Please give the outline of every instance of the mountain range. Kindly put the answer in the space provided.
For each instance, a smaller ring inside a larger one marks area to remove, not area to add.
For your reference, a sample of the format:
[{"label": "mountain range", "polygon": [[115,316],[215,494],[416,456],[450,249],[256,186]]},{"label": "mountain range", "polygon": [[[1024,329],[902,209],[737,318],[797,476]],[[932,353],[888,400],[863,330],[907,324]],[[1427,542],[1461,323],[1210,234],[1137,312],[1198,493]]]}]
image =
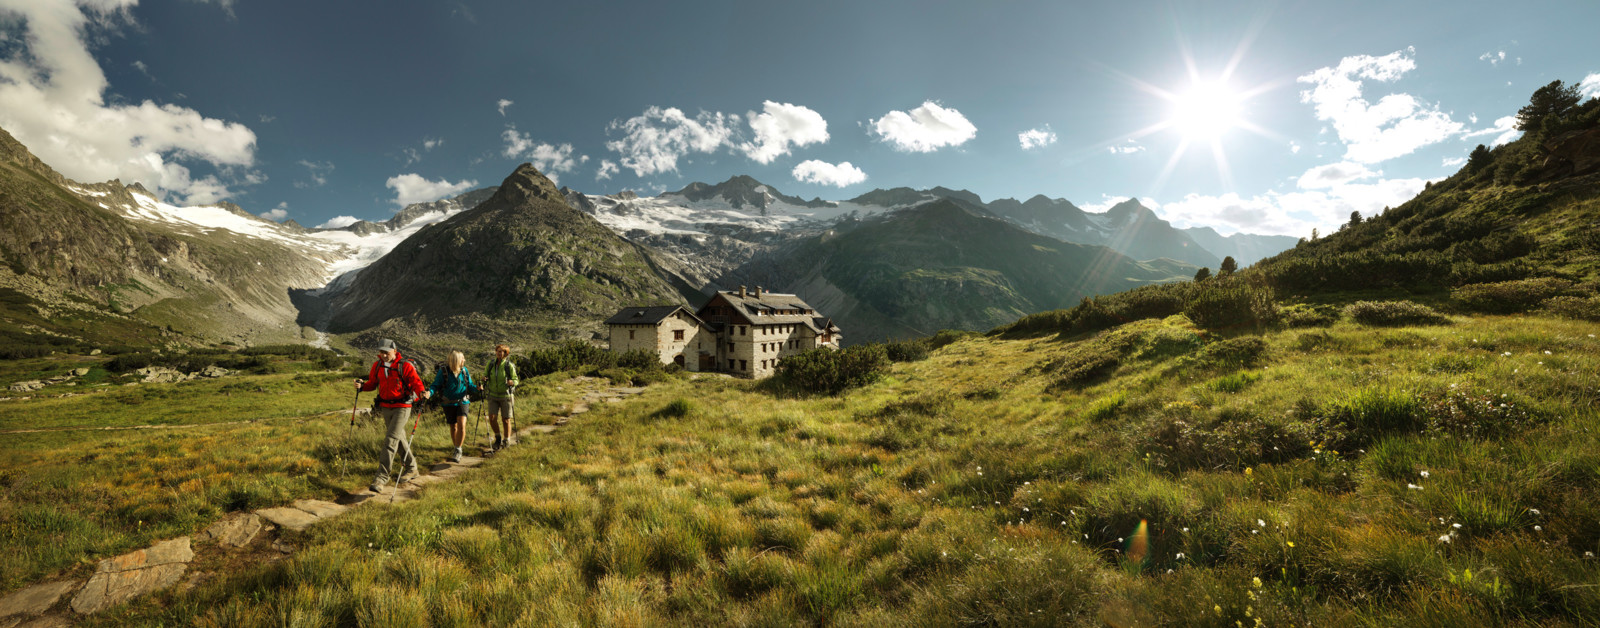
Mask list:
[{"label": "mountain range", "polygon": [[[1243,263],[1295,243],[1290,238],[1176,229],[1134,200],[1100,213],[1086,212],[1062,199],[997,200],[987,203],[971,192],[945,188],[876,190],[846,201],[802,200],[745,175],[648,197],[629,192],[593,196],[555,185],[529,164],[517,168],[502,184],[404,208],[389,219],[324,229],[267,220],[228,203],[188,208],[170,205],[135,183],[83,184],[62,177],[0,129],[0,248],[5,327],[13,345],[76,338],[85,342],[325,342],[330,333],[344,341],[379,334],[471,340],[504,339],[531,344],[596,334],[605,315],[626,304],[696,303],[711,291],[748,285],[801,294],[839,322],[852,342],[925,334],[944,328],[987,329],[1032,311],[1068,306],[1082,298],[1151,283],[1183,280],[1230,254]],[[79,313],[79,319],[49,316],[65,308]]]}]

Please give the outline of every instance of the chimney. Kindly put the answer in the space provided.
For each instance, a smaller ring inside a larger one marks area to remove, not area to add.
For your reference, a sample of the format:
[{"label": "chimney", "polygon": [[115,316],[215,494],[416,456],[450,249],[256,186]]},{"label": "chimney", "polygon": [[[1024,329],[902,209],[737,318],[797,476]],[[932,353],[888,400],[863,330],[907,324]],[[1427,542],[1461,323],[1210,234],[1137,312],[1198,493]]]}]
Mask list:
[{"label": "chimney", "polygon": [[757,286],[754,295],[757,299],[761,298],[763,290],[762,286]]},{"label": "chimney", "polygon": [[747,293],[746,286],[741,285],[738,294],[741,299],[747,297]]}]

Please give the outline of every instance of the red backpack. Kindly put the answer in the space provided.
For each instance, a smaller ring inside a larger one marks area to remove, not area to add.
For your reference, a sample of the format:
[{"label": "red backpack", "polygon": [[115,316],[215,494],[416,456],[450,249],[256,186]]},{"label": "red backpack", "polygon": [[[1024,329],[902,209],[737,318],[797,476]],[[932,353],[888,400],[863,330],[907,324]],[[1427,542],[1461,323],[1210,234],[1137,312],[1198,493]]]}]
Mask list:
[{"label": "red backpack", "polygon": [[378,394],[373,407],[378,408],[382,404],[396,405],[401,404],[410,405],[416,397],[414,391],[406,384],[405,373],[408,369],[412,376],[420,379],[419,371],[414,360],[402,356],[389,366],[385,367],[380,363],[374,363],[379,373],[379,384],[376,390]]}]

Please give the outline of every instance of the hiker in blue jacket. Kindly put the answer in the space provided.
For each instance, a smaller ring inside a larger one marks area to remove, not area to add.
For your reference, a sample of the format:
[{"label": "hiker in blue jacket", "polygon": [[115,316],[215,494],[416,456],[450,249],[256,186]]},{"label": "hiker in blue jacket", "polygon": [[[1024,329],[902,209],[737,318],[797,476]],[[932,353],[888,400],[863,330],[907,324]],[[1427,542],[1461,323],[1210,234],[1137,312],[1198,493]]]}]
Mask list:
[{"label": "hiker in blue jacket", "polygon": [[470,415],[468,393],[475,387],[470,372],[465,366],[465,357],[461,351],[453,351],[450,355],[447,364],[439,368],[433,382],[428,388],[429,394],[438,395],[455,448],[450,460],[455,463],[460,463],[463,456],[462,450],[466,427],[466,417]]}]

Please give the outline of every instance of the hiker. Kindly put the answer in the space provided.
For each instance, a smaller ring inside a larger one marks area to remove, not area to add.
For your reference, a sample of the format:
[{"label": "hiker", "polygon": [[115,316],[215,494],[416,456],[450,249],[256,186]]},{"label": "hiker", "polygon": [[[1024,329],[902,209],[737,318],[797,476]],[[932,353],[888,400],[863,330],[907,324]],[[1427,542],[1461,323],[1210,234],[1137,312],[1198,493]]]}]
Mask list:
[{"label": "hiker", "polygon": [[428,389],[429,393],[439,395],[441,407],[455,447],[450,461],[459,464],[463,458],[462,447],[465,436],[467,417],[470,415],[468,393],[476,386],[472,379],[470,372],[466,367],[464,354],[460,351],[451,351],[446,364],[440,367],[433,382]]},{"label": "hiker", "polygon": [[378,411],[386,426],[386,438],[384,448],[379,456],[380,472],[369,488],[376,494],[389,480],[394,456],[398,450],[405,471],[400,480],[400,485],[410,481],[420,474],[409,440],[406,424],[412,413],[411,403],[419,394],[425,399],[431,395],[422,382],[412,362],[403,358],[393,340],[385,338],[379,341],[377,357],[367,378],[355,380],[358,391],[378,390]]},{"label": "hiker", "polygon": [[482,384],[490,426],[495,431],[495,440],[491,450],[498,450],[514,444],[511,431],[513,418],[514,390],[518,383],[515,366],[509,358],[510,349],[508,344],[502,343],[494,346],[494,355],[485,370],[484,380]]}]

